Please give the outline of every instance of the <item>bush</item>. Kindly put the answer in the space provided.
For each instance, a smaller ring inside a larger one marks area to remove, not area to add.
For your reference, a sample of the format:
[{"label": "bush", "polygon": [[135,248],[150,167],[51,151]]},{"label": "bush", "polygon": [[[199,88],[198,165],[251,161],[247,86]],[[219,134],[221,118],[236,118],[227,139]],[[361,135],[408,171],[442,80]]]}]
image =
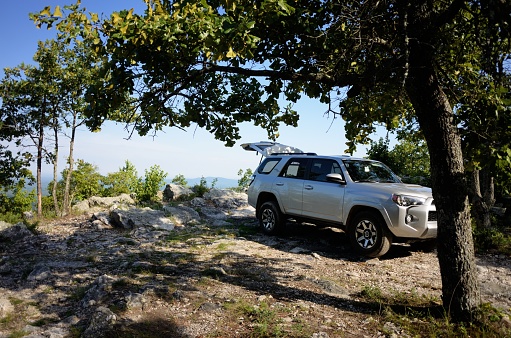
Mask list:
[{"label": "bush", "polygon": [[150,169],[145,171],[145,176],[144,181],[140,180],[137,193],[137,199],[142,202],[146,202],[155,201],[157,196],[158,191],[165,185],[165,178],[167,177],[167,173],[163,172],[158,165],[153,165]]},{"label": "bush", "polygon": [[175,184],[187,187],[188,185],[188,183],[186,179],[183,174],[178,174],[173,178],[171,182],[174,184]]},{"label": "bush", "polygon": [[125,162],[125,166],[121,168],[116,172],[107,174],[107,176],[103,178],[104,192],[104,196],[117,196],[124,193],[129,194],[136,193],[138,189],[139,181],[137,171],[132,163],[127,160]]},{"label": "bush", "polygon": [[209,191],[215,187],[217,181],[216,177],[212,182],[211,187],[208,187],[207,180],[203,177],[201,177],[200,182],[200,183],[195,185],[192,189],[197,197],[203,197],[205,193],[209,192]]},{"label": "bush", "polygon": [[32,206],[35,201],[35,196],[36,194],[34,190],[28,192],[25,188],[25,178],[22,178],[12,186],[8,187],[3,187],[0,193],[0,220],[13,224],[23,220],[23,212],[30,211],[32,210]]},{"label": "bush", "polygon": [[511,255],[511,236],[503,231],[505,229],[498,227],[492,227],[490,228],[475,228],[473,231],[474,241],[474,245],[477,252],[496,252],[504,254]]},{"label": "bush", "polygon": [[238,192],[242,192],[246,190],[251,182],[253,173],[251,169],[247,169],[244,173],[242,169],[241,168],[238,172],[238,176],[240,176],[240,178],[238,181],[238,185],[234,190]]}]

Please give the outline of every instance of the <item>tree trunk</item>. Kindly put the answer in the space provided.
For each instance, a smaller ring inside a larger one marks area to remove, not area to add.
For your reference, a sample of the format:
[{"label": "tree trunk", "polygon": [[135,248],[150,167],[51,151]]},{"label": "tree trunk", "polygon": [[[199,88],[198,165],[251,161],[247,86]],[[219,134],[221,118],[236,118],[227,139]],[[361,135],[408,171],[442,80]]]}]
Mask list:
[{"label": "tree trunk", "polygon": [[472,178],[471,183],[472,187],[471,192],[471,199],[472,203],[471,214],[477,228],[489,228],[491,225],[491,209],[495,202],[493,177],[491,177],[490,168],[486,167],[480,170],[474,170],[472,173]]},{"label": "tree trunk", "polygon": [[421,129],[425,135],[430,155],[433,194],[438,216],[438,256],[442,280],[442,295],[444,307],[454,322],[472,321],[480,301],[479,289],[476,274],[476,268],[471,225],[467,185],[464,169],[460,137],[456,126],[453,120],[453,112],[445,94],[442,90],[435,73],[430,50],[428,45],[414,42],[410,50],[409,76],[406,83],[406,90],[416,112]]},{"label": "tree trunk", "polygon": [[76,123],[77,117],[77,113],[73,113],[73,120],[71,128],[71,135],[69,147],[69,156],[68,160],[69,166],[65,182],[64,195],[63,208],[64,206],[64,215],[68,215],[71,204],[70,197],[70,189],[71,181],[74,165],[74,146],[76,130],[77,126]]},{"label": "tree trunk", "polygon": [[36,176],[37,188],[37,213],[38,217],[42,217],[42,183],[41,178],[43,153],[44,139],[44,109],[42,109],[41,112],[38,135],[37,136],[37,158],[36,163],[37,169],[36,167],[37,172]]},{"label": "tree trunk", "polygon": [[57,192],[58,184],[58,160],[59,152],[58,148],[59,144],[58,140],[58,122],[54,120],[54,137],[55,145],[54,149],[53,170],[53,181],[52,194],[55,212],[56,216],[60,214]]}]

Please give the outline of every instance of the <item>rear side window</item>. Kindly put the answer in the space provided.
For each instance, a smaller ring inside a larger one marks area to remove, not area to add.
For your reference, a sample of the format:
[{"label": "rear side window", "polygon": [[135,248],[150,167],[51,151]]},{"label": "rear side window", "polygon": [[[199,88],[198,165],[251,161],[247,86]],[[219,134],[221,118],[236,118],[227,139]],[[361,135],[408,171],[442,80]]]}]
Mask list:
[{"label": "rear side window", "polygon": [[308,161],[308,159],[302,159],[298,158],[300,159],[290,159],[282,171],[281,175],[282,177],[295,178],[304,178]]},{"label": "rear side window", "polygon": [[260,174],[269,174],[281,160],[280,158],[267,158],[262,162],[257,171]]}]

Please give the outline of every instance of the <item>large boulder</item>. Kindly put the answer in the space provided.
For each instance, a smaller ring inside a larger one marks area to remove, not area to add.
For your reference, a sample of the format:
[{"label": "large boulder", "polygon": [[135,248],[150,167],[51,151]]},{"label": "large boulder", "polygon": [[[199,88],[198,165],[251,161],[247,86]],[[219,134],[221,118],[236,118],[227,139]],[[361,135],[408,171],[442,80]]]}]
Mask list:
[{"label": "large boulder", "polygon": [[173,222],[167,217],[164,211],[158,210],[154,210],[150,208],[134,208],[129,210],[115,209],[110,211],[110,222],[113,226],[125,229],[134,229],[140,227],[151,227],[156,229],[173,230],[174,226]]},{"label": "large boulder", "polygon": [[163,200],[164,202],[168,202],[183,199],[188,197],[189,196],[193,195],[193,191],[189,188],[181,185],[173,184],[167,184],[163,192]]},{"label": "large boulder", "polygon": [[135,205],[134,199],[128,194],[123,194],[113,197],[103,197],[93,196],[86,200],[79,202],[72,207],[75,212],[84,213],[93,212],[106,209],[111,209],[126,208]]},{"label": "large boulder", "polygon": [[172,221],[179,225],[194,224],[200,223],[201,218],[198,212],[190,207],[182,206],[173,207],[171,206],[164,206],[163,211],[168,214]]},{"label": "large boulder", "polygon": [[232,190],[226,189],[216,189],[214,188],[204,194],[204,200],[210,200],[216,207],[224,209],[236,209],[242,207],[246,207],[248,204],[248,198],[246,193],[242,193],[236,192]]},{"label": "large boulder", "polygon": [[14,242],[29,236],[33,236],[34,234],[28,229],[24,223],[20,222],[20,223],[10,226],[6,226],[2,231],[0,228],[0,241],[4,240],[2,241]]}]

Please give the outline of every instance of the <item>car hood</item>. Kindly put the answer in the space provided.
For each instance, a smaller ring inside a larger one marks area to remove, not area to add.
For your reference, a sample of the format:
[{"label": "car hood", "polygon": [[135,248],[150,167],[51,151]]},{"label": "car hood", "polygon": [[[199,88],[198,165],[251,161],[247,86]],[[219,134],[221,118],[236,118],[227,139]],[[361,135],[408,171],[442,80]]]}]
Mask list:
[{"label": "car hood", "polygon": [[362,182],[354,184],[366,185],[370,186],[374,191],[374,189],[393,194],[412,195],[412,196],[423,197],[427,198],[432,197],[432,192],[431,188],[413,184],[395,183],[377,183]]},{"label": "car hood", "polygon": [[267,157],[272,154],[287,153],[303,153],[303,151],[297,148],[274,142],[268,141],[260,141],[262,142],[250,143],[245,143],[240,145],[244,150],[251,151],[255,151],[262,155],[262,156]]}]

